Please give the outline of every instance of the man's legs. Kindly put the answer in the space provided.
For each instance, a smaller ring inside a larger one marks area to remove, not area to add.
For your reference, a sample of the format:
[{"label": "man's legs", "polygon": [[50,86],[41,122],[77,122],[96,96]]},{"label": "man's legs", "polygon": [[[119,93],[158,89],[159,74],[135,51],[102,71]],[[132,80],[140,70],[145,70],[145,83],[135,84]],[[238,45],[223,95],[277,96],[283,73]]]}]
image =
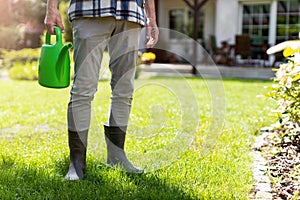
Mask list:
[{"label": "man's legs", "polygon": [[[127,159],[123,148],[124,146],[125,136],[131,105],[134,78],[137,54],[139,33],[140,32],[138,24],[122,21],[117,21],[113,18],[107,17],[108,18],[87,19],[77,20],[73,22],[74,42],[74,51],[75,71],[74,82],[71,91],[71,98],[68,107],[68,125],[69,133],[70,163],[69,170],[65,178],[69,180],[75,180],[82,179],[84,174],[88,131],[90,124],[91,102],[97,89],[101,61],[104,49],[109,41],[109,49],[111,58],[110,67],[112,74],[111,86],[112,90],[112,99],[109,120],[109,124],[105,126],[105,130],[106,138],[108,154],[108,163],[113,165],[117,164],[121,164],[125,170],[132,172],[141,172],[141,170],[132,166]],[[127,33],[123,31],[131,30]]]},{"label": "man's legs", "polygon": [[74,45],[74,55],[75,69],[74,80],[71,92],[71,97],[68,106],[68,127],[69,135],[70,161],[69,171],[65,177],[65,179],[74,180],[82,179],[84,174],[86,157],[87,139],[90,124],[91,102],[97,89],[100,69],[103,52],[106,47],[114,26],[114,18],[99,18],[95,19],[85,19],[75,20],[73,23]]},{"label": "man's legs", "polygon": [[109,53],[111,58],[110,63],[110,69],[112,73],[111,84],[112,95],[111,98],[111,103],[108,124],[104,125],[107,147],[107,162],[111,165],[119,165],[124,170],[128,172],[139,173],[143,172],[143,170],[135,167],[129,162],[125,154],[124,149],[125,138],[131,106],[132,99],[132,95],[134,88],[134,80],[137,58],[140,30],[140,25],[126,21],[116,21],[116,28],[112,37],[109,43]]}]

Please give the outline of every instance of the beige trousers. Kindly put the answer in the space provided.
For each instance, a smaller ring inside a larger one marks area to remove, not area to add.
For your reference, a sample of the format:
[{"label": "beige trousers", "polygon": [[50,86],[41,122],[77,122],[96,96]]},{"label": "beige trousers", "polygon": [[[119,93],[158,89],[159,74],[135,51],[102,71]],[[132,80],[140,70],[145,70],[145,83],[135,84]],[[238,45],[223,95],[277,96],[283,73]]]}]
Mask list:
[{"label": "beige trousers", "polygon": [[134,88],[134,80],[141,26],[139,24],[121,20],[116,20],[112,17],[105,17],[101,18],[84,18],[73,21],[74,51],[74,56],[75,70],[74,81],[71,90],[71,97],[68,106],[68,130],[76,132],[88,131],[90,125],[91,107],[91,103],[98,86],[99,74],[104,50],[107,48],[110,56],[110,70],[112,75],[110,84],[111,86],[111,99],[110,112],[108,119],[109,126],[127,126],[128,121],[131,108],[132,96]]}]

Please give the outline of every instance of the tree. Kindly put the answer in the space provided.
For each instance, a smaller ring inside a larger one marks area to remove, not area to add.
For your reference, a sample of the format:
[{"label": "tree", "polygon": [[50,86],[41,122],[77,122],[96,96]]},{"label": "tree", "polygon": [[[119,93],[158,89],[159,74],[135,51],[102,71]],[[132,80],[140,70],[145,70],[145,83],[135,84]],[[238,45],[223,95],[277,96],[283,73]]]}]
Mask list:
[{"label": "tree", "polygon": [[0,19],[0,27],[7,26],[14,24],[15,24],[15,21],[12,10],[11,1],[9,0],[0,0],[0,14],[1,12]]},{"label": "tree", "polygon": [[[0,39],[1,41],[0,48],[17,49],[26,47],[30,48],[40,47],[40,39],[45,29],[44,26],[44,19],[46,11],[46,4],[47,0],[0,0]],[[72,35],[71,27],[68,23],[67,11],[69,2],[69,0],[61,0],[60,2],[62,9],[60,8],[61,13],[64,24],[66,29],[64,36],[67,41],[71,41]],[[10,36],[14,35],[13,38]]]},{"label": "tree", "polygon": [[[183,0],[193,11],[194,12],[193,29],[193,37],[194,41],[197,41],[198,35],[198,29],[199,29],[198,25],[198,21],[199,11],[201,7],[203,7],[208,0],[194,0],[193,4],[192,1],[193,0]],[[194,55],[193,72],[191,73],[195,74],[197,73],[196,66],[195,67],[197,60],[197,46],[195,42],[194,47]]]},{"label": "tree", "polygon": [[46,0],[14,0],[12,4],[12,8],[13,14],[18,23],[22,23],[31,22],[33,21],[39,24],[43,24],[44,16],[45,16]]}]

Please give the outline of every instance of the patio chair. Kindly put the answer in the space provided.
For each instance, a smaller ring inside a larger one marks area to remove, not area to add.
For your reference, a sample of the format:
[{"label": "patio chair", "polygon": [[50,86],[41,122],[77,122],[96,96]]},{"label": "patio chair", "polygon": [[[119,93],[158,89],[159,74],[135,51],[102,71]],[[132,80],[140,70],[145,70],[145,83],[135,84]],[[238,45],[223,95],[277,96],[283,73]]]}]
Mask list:
[{"label": "patio chair", "polygon": [[224,64],[229,65],[231,64],[231,60],[230,55],[231,48],[227,42],[228,41],[222,41],[222,46],[220,47],[218,47],[216,43],[216,39],[214,35],[211,35],[210,38],[210,53],[215,63],[220,64]]},{"label": "patio chair", "polygon": [[237,64],[237,57],[238,55],[241,56],[241,59],[247,59],[249,64],[249,59],[250,61],[252,53],[251,50],[251,40],[249,35],[236,35],[236,41],[234,50],[235,54],[235,60]]}]

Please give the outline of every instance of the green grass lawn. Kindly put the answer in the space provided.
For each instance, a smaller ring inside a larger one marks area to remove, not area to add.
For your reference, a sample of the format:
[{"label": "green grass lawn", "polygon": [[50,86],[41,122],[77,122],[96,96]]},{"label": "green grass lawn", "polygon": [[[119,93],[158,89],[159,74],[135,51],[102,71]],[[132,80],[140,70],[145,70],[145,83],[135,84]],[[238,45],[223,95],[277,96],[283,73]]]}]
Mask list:
[{"label": "green grass lawn", "polygon": [[147,173],[140,175],[131,175],[109,168],[105,164],[105,146],[102,125],[107,119],[110,92],[109,81],[101,81],[92,108],[92,117],[89,141],[86,176],[84,181],[68,182],[63,180],[69,164],[68,157],[66,110],[69,97],[69,88],[57,90],[42,88],[36,82],[16,81],[0,81],[0,199],[185,199],[247,199],[253,185],[251,166],[251,158],[249,154],[256,133],[261,127],[269,125],[274,122],[270,112],[273,103],[265,100],[262,96],[267,91],[264,87],[273,83],[260,81],[226,80],[222,82],[215,80],[206,80],[195,78],[154,78],[145,80],[137,80],[129,128],[125,147],[132,162],[145,168]]}]

